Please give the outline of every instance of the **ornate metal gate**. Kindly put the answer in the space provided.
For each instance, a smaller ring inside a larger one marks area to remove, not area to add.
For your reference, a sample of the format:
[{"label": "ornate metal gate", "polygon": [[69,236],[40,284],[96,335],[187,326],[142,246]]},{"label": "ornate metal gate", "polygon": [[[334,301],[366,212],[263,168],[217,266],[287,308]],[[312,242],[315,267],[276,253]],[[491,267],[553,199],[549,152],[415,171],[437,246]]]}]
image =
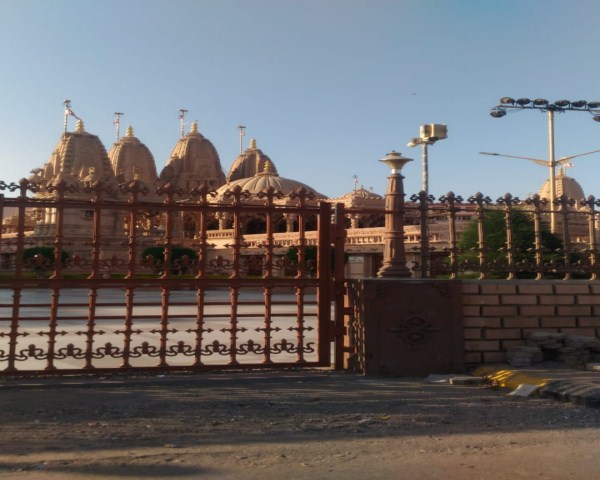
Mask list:
[{"label": "ornate metal gate", "polygon": [[245,191],[231,190],[227,202],[215,203],[205,187],[182,193],[164,184],[160,203],[145,201],[143,185],[136,181],[124,186],[118,196],[109,197],[101,184],[90,185],[77,193],[64,183],[41,190],[24,179],[19,185],[0,183],[1,190],[19,193],[11,199],[0,194],[0,215],[3,227],[0,239],[0,375],[85,374],[115,371],[233,369],[334,366],[342,368],[342,313],[343,289],[343,251],[344,233],[341,206],[333,213],[331,204],[314,202],[302,189],[283,200],[274,190],[250,199]]}]

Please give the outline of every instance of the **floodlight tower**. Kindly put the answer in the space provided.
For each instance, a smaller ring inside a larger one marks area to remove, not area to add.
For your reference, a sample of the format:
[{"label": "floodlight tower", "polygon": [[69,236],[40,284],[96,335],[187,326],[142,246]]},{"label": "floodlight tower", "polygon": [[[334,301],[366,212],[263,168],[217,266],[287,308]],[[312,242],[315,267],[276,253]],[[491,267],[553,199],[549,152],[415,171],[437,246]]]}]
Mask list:
[{"label": "floodlight tower", "polygon": [[[600,122],[600,102],[588,102],[584,100],[571,101],[567,100],[558,100],[552,103],[545,99],[540,98],[533,100],[526,98],[521,98],[516,100],[510,97],[502,97],[498,105],[492,108],[490,115],[495,118],[500,118],[506,115],[508,110],[519,110],[534,109],[548,114],[548,127],[549,159],[547,163],[549,167],[549,175],[551,203],[556,199],[556,185],[555,168],[558,163],[555,159],[554,142],[554,112],[563,113],[567,111],[584,111],[590,113],[595,121]],[[554,208],[550,207],[550,228],[552,233],[556,233],[556,226]]]},{"label": "floodlight tower", "polygon": [[414,138],[406,145],[410,147],[422,146],[422,189],[427,195],[429,192],[428,167],[428,146],[435,144],[438,140],[447,139],[447,126],[443,124],[420,125],[420,135],[418,138]]}]

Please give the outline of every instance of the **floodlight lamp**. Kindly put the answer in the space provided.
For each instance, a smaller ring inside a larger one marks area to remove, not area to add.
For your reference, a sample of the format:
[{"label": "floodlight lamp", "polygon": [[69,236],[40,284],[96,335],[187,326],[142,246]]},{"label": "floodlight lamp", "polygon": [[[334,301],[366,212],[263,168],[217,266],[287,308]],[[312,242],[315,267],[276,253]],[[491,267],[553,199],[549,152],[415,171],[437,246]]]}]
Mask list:
[{"label": "floodlight lamp", "polygon": [[561,108],[566,107],[570,104],[570,101],[566,100],[559,100],[555,102],[555,106],[556,105]]},{"label": "floodlight lamp", "polygon": [[409,143],[408,141],[407,146],[410,147],[415,147],[421,144],[421,140],[418,138],[413,138]]},{"label": "floodlight lamp", "polygon": [[514,105],[515,101],[513,98],[509,97],[504,97],[500,99],[500,103],[504,105]]},{"label": "floodlight lamp", "polygon": [[583,100],[577,100],[579,101],[575,101],[571,102],[571,105],[576,108],[581,108],[586,106],[587,105],[587,101]]},{"label": "floodlight lamp", "polygon": [[531,100],[528,98],[520,98],[515,102],[521,106],[525,106],[531,103]]},{"label": "floodlight lamp", "polygon": [[587,105],[589,109],[599,109],[600,107],[600,102],[592,101],[594,102],[588,102],[588,104]]},{"label": "floodlight lamp", "polygon": [[593,120],[597,122],[600,122],[600,115],[595,115],[594,117],[593,115]]},{"label": "floodlight lamp", "polygon": [[503,109],[498,108],[493,110],[490,113],[491,116],[495,118],[500,118],[506,115],[506,111]]},{"label": "floodlight lamp", "polygon": [[533,105],[536,106],[545,106],[549,104],[548,100],[540,98],[533,100]]}]

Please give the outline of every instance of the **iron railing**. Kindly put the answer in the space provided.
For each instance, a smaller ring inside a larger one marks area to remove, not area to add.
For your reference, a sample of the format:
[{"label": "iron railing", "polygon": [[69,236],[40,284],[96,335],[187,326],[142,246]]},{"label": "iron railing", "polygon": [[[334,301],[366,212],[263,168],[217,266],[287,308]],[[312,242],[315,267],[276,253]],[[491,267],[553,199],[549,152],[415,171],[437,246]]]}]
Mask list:
[{"label": "iron railing", "polygon": [[[578,200],[562,196],[551,202],[536,194],[522,201],[508,193],[495,201],[479,192],[465,200],[451,192],[437,199],[422,192],[411,197],[412,203],[407,203],[406,210],[412,212],[413,224],[405,227],[405,236],[410,244],[409,236],[416,233],[418,240],[413,239],[407,250],[414,258],[413,272],[422,277],[472,278],[503,278],[566,279],[577,278],[597,280],[600,269],[598,258],[598,207],[600,203],[594,196]],[[552,210],[557,217],[557,232],[550,232],[549,219]],[[471,234],[471,243],[466,237],[469,230]],[[490,222],[491,217],[497,218],[495,223]]]},{"label": "iron railing", "polygon": [[[204,186],[185,193],[165,184],[153,195],[137,180],[112,193],[99,183],[75,190],[64,183],[43,188],[24,180],[18,184],[0,183],[0,190],[18,194],[12,198],[0,194],[0,216],[4,226],[0,241],[4,267],[0,273],[0,368],[5,375],[52,373],[92,373],[120,370],[200,370],[220,368],[264,368],[332,365],[332,345],[336,339],[341,346],[341,312],[332,317],[332,299],[342,303],[343,261],[338,261],[334,277],[332,257],[341,258],[331,246],[344,231],[334,225],[337,217],[329,203],[316,203],[304,189],[283,197],[272,189],[250,198],[249,193],[234,188],[217,201]],[[252,221],[262,229],[262,241],[250,245],[245,242],[245,232]],[[287,234],[296,252],[290,256],[290,241],[285,245],[277,244],[278,228],[292,226]],[[31,247],[51,246],[51,257],[39,250],[28,258]],[[219,239],[216,220],[230,232]],[[157,246],[160,254],[145,254],[144,248]],[[309,241],[309,227],[316,231],[316,242]],[[342,352],[340,347],[333,358],[340,365]],[[311,259],[310,243],[315,244],[316,256]]]}]

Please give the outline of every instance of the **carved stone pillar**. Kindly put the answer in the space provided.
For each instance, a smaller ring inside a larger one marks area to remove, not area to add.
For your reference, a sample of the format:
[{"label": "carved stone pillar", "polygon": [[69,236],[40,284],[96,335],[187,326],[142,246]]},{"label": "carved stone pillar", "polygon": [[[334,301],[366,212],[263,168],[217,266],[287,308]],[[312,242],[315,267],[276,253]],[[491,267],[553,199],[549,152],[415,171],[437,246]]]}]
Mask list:
[{"label": "carved stone pillar", "polygon": [[385,197],[385,229],[383,237],[384,243],[383,264],[377,274],[378,277],[410,277],[411,273],[406,264],[406,257],[404,241],[404,202],[403,177],[400,172],[404,165],[413,160],[402,156],[398,152],[392,151],[381,161],[389,166],[391,170],[391,174],[388,178],[388,185]]},{"label": "carved stone pillar", "polygon": [[286,222],[286,232],[289,233],[294,231],[294,223],[296,219],[297,221],[297,214],[288,213],[284,213],[283,215]]},{"label": "carved stone pillar", "polygon": [[215,214],[215,216],[219,223],[219,230],[225,230],[227,227],[227,221],[229,217],[229,215],[225,212],[219,212]]}]

